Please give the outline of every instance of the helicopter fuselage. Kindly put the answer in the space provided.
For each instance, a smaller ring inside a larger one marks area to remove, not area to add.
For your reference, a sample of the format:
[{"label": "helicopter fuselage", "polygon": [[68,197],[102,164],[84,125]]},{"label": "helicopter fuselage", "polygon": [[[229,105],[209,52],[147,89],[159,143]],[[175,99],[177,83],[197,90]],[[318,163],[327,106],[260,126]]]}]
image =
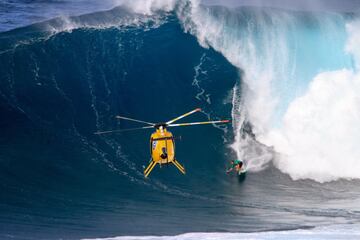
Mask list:
[{"label": "helicopter fuselage", "polygon": [[164,164],[172,163],[174,161],[175,157],[175,143],[174,138],[171,132],[167,131],[166,128],[160,127],[161,128],[157,128],[155,132],[151,134],[150,141],[150,152],[152,159],[155,163]]}]

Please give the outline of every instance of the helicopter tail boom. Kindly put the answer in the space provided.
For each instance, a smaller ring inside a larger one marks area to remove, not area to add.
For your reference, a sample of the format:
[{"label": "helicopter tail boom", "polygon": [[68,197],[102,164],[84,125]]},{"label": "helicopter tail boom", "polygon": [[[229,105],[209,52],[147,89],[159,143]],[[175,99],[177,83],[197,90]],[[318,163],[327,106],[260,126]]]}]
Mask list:
[{"label": "helicopter tail boom", "polygon": [[183,118],[192,114],[196,112],[201,111],[201,108],[197,108],[193,110],[178,117],[171,120],[165,123],[168,125]]},{"label": "helicopter tail boom", "polygon": [[172,127],[185,126],[197,125],[208,124],[225,123],[229,123],[231,121],[229,120],[220,120],[218,121],[211,121],[199,122],[187,123],[173,124],[169,124],[168,127]]}]

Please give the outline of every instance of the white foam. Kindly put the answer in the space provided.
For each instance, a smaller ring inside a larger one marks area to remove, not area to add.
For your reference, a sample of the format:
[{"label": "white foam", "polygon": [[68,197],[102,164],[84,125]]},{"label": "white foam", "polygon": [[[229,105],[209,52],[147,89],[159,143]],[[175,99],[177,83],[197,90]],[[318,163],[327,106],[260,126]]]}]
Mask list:
[{"label": "white foam", "polygon": [[129,8],[134,12],[140,14],[148,15],[152,15],[158,11],[160,10],[165,11],[173,11],[177,3],[177,0],[115,0],[115,3],[121,5],[125,6]]},{"label": "white foam", "polygon": [[[105,29],[114,27],[120,29],[130,26],[147,28],[151,27],[155,28],[159,26],[163,23],[163,17],[155,15],[151,16],[145,15],[138,15],[131,17],[126,16],[126,17],[115,18],[114,20],[105,22],[91,22],[74,20],[72,17],[64,16],[57,18],[57,23],[53,24],[50,22],[44,26],[46,28],[44,30],[50,33],[50,36],[62,32],[71,32],[74,30],[82,28],[91,29]],[[151,23],[151,25],[148,24]]]},{"label": "white foam", "polygon": [[[273,129],[267,134],[262,137],[263,141],[274,146],[281,155],[276,161],[277,166],[283,171],[290,174],[294,179],[305,178],[310,178],[321,182],[335,180],[341,178],[360,178],[360,149],[358,145],[360,138],[360,74],[350,69],[341,69],[337,71],[324,72],[317,75],[311,83],[307,92],[302,96],[294,100],[290,105],[284,117],[283,122],[280,128]],[[349,36],[349,40],[346,49],[357,58],[356,63],[359,67],[360,45],[360,22],[354,22],[347,25]]]},{"label": "white foam", "polygon": [[251,233],[220,233],[216,232],[212,233],[189,233],[173,236],[127,236],[108,238],[95,238],[98,240],[166,240],[199,240],[197,239],[210,240],[224,239],[231,240],[239,240],[243,239],[252,240],[258,239],[267,240],[279,240],[283,239],[290,240],[304,239],[321,240],[327,240],[331,239],[342,240],[356,240],[360,239],[360,233],[358,225],[337,225],[335,226],[320,227],[318,228],[305,230],[301,229],[300,230],[278,231],[261,232]]}]

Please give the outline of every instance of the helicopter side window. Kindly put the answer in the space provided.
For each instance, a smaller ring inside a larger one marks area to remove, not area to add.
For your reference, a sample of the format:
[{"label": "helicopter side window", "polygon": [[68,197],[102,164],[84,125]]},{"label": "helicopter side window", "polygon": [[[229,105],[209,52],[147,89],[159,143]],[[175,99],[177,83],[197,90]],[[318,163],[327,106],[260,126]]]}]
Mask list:
[{"label": "helicopter side window", "polygon": [[154,150],[156,147],[157,143],[156,139],[155,141],[152,141],[152,149]]}]

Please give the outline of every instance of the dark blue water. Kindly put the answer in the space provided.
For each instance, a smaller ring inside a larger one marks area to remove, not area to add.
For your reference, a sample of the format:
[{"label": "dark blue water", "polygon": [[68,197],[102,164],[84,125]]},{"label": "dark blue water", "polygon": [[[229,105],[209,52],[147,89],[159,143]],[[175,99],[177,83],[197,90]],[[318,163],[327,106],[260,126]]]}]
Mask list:
[{"label": "dark blue water", "polygon": [[0,2],[0,32],[10,30],[19,27],[42,21],[56,17],[63,17],[83,14],[101,10],[106,10],[115,6],[116,2],[109,0],[98,1],[80,0],[40,0],[36,1],[28,0],[4,0]]},{"label": "dark blue water", "polygon": [[[114,119],[118,114],[152,122],[166,121],[200,106],[204,112],[187,118],[186,122],[231,117],[233,106],[229,97],[243,73],[213,48],[203,48],[192,34],[185,32],[175,12],[158,12],[156,19],[134,14],[122,8],[116,8],[110,11],[81,16],[71,20],[81,26],[70,29],[59,19],[2,33],[0,39],[0,239],[71,239],[135,235],[172,235],[190,232],[254,232],[308,229],[321,226],[358,224],[360,219],[359,197],[360,187],[358,180],[341,180],[323,184],[310,180],[293,181],[288,175],[282,173],[270,163],[264,171],[249,172],[244,182],[239,182],[236,176],[224,174],[227,161],[237,156],[229,146],[236,134],[230,124],[221,129],[210,126],[176,128],[169,130],[183,139],[177,142],[177,158],[188,170],[184,177],[172,166],[156,167],[148,179],[144,179],[142,172],[149,159],[148,142],[151,130],[101,136],[94,135],[94,131],[136,127],[140,125]],[[133,24],[135,18],[147,18]]]}]

